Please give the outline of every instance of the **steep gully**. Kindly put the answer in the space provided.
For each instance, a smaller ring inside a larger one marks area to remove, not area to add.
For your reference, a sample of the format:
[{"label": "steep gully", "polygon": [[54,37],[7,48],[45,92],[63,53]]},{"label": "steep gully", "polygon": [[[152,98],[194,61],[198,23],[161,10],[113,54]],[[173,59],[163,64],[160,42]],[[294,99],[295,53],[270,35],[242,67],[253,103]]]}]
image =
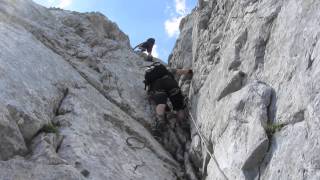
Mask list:
[{"label": "steep gully", "polygon": [[[209,156],[214,159],[212,150],[208,150],[206,158],[203,159],[202,173],[198,170],[202,167],[195,167],[191,160],[190,162],[189,152],[191,140],[190,135],[190,124],[181,126],[176,121],[175,114],[171,112],[167,112],[168,128],[164,133],[162,141],[160,142],[169,153],[180,163],[184,170],[181,174],[176,176],[186,179],[194,180],[202,178],[205,174]],[[140,122],[142,121],[133,115],[133,110],[128,106],[124,104],[120,104],[111,97],[108,94],[105,90],[96,80],[89,77],[82,70],[72,63],[71,59],[75,58],[59,50],[65,48],[59,42],[55,42],[44,34],[41,35],[37,34],[36,37],[48,47],[58,54],[64,57],[69,64],[93,87],[108,100],[119,107],[124,112],[132,118]],[[245,85],[246,74],[240,71],[238,71],[222,91],[219,96],[218,101],[230,94],[239,90]],[[256,47],[265,47],[261,49],[256,49],[256,64],[255,69],[262,63],[266,44],[267,44],[270,31],[270,25],[268,20],[268,31],[263,39],[263,42]],[[240,61],[240,51],[246,42],[248,32],[244,31],[237,40],[235,50],[235,62]],[[133,134],[135,139],[127,139],[128,146],[131,146],[130,140],[135,140],[140,141],[141,144],[145,144],[140,148],[147,147],[156,154],[160,156],[155,149],[150,146],[146,139],[140,136],[138,132],[132,132],[129,134]],[[64,88],[62,101],[58,102],[56,113],[57,116],[67,113],[60,109],[61,104],[68,94],[68,88]],[[269,111],[271,117],[276,108],[270,105]],[[236,70],[239,65],[229,66],[229,70]],[[134,170],[144,165],[143,163],[135,166]],[[55,151],[59,151],[59,144],[55,146]],[[168,159],[163,159],[163,157],[158,157],[166,162],[171,161]],[[208,145],[204,143],[204,148],[211,149]],[[87,177],[88,173],[84,170],[82,174]],[[193,118],[191,113],[189,116],[189,123]],[[272,136],[269,137],[269,142],[271,142]],[[201,133],[199,130],[198,133],[201,137]],[[193,125],[197,126],[195,121]],[[216,163],[219,168],[219,164],[216,161]],[[220,171],[224,174],[221,168]],[[272,21],[274,18],[271,18],[271,23]],[[273,105],[276,104],[271,101]],[[131,128],[124,128],[129,130]],[[205,143],[207,141],[201,140]],[[109,119],[111,117],[105,117]],[[228,178],[224,175],[227,180]],[[61,143],[62,139],[59,142]]]},{"label": "steep gully", "polygon": [[[189,150],[191,141],[190,136],[190,124],[184,124],[183,127],[176,120],[175,113],[171,112],[167,112],[167,127],[165,132],[163,132],[163,137],[161,142],[159,142],[173,157],[181,166],[182,171],[179,174],[175,175],[181,179],[185,179],[196,180],[200,179],[202,175],[199,171],[190,160],[189,154]],[[38,39],[43,42],[46,46],[58,54],[64,57],[69,64],[93,87],[102,95],[109,101],[117,106],[124,112],[133,119],[137,120],[139,122],[143,121],[134,116],[130,107],[124,104],[119,103],[109,96],[105,89],[101,86],[99,84],[96,80],[89,77],[80,69],[71,62],[70,59],[75,58],[67,54],[63,53],[59,49],[64,47],[57,47],[59,43],[53,42],[49,37],[48,39],[44,33],[40,37],[39,34],[36,36],[41,38]],[[133,132],[130,127],[120,127],[121,129],[125,129],[129,131],[133,136],[127,139],[126,142],[129,147],[137,149],[144,148],[149,148],[153,152],[161,159],[166,162],[174,165],[174,162],[170,162],[171,160],[161,156],[144,137],[140,136],[138,132]],[[62,110],[60,107],[63,101],[68,94],[68,88],[63,88],[64,99],[63,97],[56,110],[56,116],[62,115],[69,112],[66,110]],[[80,172],[86,177],[89,176],[89,172],[85,169]],[[144,163],[135,165],[134,171],[140,167],[144,166]],[[133,140],[137,144],[141,144],[138,146],[132,145]],[[55,149],[57,153],[59,150],[59,145]],[[104,117],[110,120],[115,118],[109,117]],[[112,121],[117,125],[119,125],[119,123]],[[60,143],[61,145],[62,140],[61,138]]]}]

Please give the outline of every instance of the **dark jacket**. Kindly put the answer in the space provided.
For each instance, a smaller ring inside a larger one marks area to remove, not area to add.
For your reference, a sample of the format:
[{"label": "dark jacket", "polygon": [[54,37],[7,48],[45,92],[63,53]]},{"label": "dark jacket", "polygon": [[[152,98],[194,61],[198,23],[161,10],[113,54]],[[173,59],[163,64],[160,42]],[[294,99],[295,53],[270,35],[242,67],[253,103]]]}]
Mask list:
[{"label": "dark jacket", "polygon": [[148,53],[151,53],[152,51],[153,45],[154,47],[155,39],[151,38],[148,39],[148,40],[144,42],[139,45],[139,48],[143,50],[147,50]]}]

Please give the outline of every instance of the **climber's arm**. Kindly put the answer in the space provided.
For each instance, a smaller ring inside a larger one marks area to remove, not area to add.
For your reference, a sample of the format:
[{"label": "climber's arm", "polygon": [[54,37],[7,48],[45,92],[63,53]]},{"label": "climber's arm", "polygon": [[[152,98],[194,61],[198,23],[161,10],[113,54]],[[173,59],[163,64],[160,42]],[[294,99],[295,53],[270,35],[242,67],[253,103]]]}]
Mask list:
[{"label": "climber's arm", "polygon": [[193,73],[192,69],[176,69],[176,72],[174,72],[178,75],[185,75],[189,74],[192,75]]},{"label": "climber's arm", "polygon": [[141,43],[139,44],[132,49],[134,50],[139,47],[141,47],[143,43]]}]

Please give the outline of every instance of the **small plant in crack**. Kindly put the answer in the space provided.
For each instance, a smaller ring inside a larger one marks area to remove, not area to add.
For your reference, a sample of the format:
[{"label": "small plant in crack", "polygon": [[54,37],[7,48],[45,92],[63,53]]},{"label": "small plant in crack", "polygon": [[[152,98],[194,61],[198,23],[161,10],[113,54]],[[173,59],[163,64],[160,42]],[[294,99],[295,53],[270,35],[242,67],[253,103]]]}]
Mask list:
[{"label": "small plant in crack", "polygon": [[42,131],[46,133],[52,133],[59,134],[59,131],[57,126],[51,123],[48,124],[44,126],[43,125]]},{"label": "small plant in crack", "polygon": [[278,132],[286,125],[284,124],[279,123],[271,124],[273,123],[268,123],[266,129],[265,129],[267,134],[269,138],[270,139],[273,135],[274,134],[277,132]]}]

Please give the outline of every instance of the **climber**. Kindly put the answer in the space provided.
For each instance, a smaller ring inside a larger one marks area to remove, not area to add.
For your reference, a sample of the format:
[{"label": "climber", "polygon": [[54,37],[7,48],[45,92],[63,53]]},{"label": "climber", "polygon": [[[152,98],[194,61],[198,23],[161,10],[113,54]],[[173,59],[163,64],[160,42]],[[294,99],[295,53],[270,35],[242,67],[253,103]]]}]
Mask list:
[{"label": "climber", "polygon": [[184,97],[178,85],[178,82],[174,79],[174,75],[187,75],[192,78],[193,72],[191,69],[178,69],[168,68],[159,62],[155,62],[148,67],[145,74],[145,87],[151,99],[155,102],[156,106],[156,119],[155,123],[152,128],[152,131],[155,136],[159,137],[161,132],[165,129],[165,113],[167,104],[168,97],[173,107],[173,110],[177,112],[177,122],[180,123],[182,122],[185,116],[184,109],[185,108]]},{"label": "climber", "polygon": [[146,59],[146,61],[153,61],[152,52],[153,47],[155,43],[155,39],[154,38],[150,38],[145,41],[146,42],[141,43],[134,48],[133,50],[136,50],[134,49],[139,48],[140,52],[144,52],[147,51],[148,55]]}]

